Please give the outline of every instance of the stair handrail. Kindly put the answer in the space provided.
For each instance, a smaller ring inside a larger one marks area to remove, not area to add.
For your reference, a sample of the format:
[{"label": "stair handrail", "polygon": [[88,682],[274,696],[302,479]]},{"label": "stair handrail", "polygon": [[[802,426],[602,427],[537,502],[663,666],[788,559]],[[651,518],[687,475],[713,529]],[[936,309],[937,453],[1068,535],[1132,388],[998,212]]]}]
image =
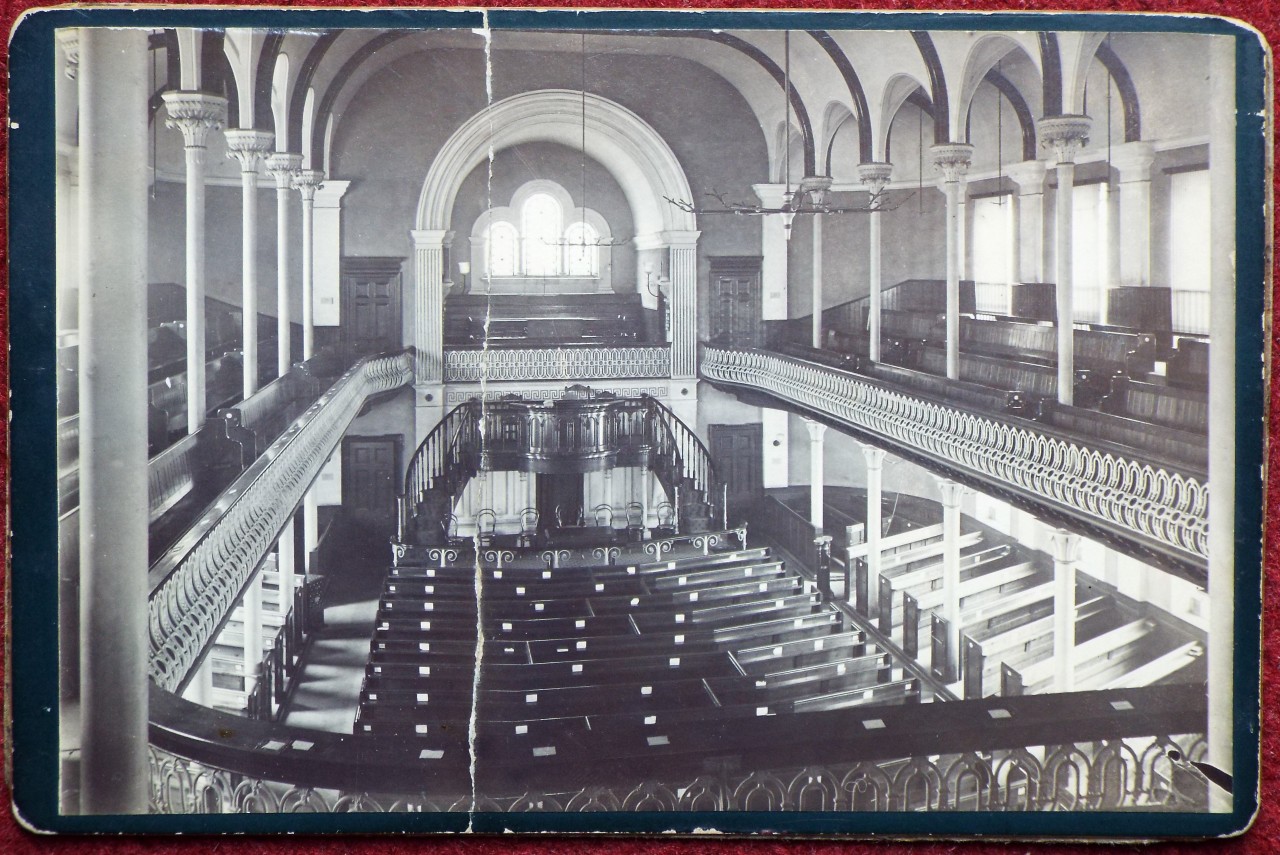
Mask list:
[{"label": "stair handrail", "polygon": [[149,569],[149,611],[150,678],[165,691],[180,692],[229,617],[234,606],[312,484],[370,395],[404,386],[413,380],[413,353],[412,349],[390,355],[363,358],[342,375],[319,399],[224,491],[211,512],[197,523]]},{"label": "stair handrail", "polygon": [[648,395],[641,396],[657,416],[654,421],[662,425],[675,453],[673,462],[677,467],[678,481],[684,477],[692,477],[695,487],[703,492],[703,499],[711,510],[712,519],[723,516],[726,510],[723,504],[724,484],[716,470],[709,451],[695,432],[659,400]]}]

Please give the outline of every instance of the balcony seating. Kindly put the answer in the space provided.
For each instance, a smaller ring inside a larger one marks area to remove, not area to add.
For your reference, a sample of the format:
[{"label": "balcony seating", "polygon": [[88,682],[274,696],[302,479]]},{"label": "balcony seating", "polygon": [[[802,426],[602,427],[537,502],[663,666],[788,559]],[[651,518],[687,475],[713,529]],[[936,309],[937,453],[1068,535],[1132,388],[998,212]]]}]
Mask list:
[{"label": "balcony seating", "polygon": [[1118,377],[1112,384],[1112,389],[1101,404],[1101,409],[1105,412],[1179,431],[1205,436],[1208,432],[1208,399],[1207,392],[1175,386],[1142,382]]},{"label": "balcony seating", "polygon": [[1207,391],[1208,385],[1210,345],[1206,340],[1187,338],[1181,338],[1175,346],[1174,351],[1167,362],[1166,375],[1166,382],[1171,385],[1189,389]]},{"label": "balcony seating", "polygon": [[644,311],[638,295],[591,294],[533,297],[514,295],[474,295],[450,295],[445,301],[444,334],[447,347],[485,344],[503,346],[555,347],[571,344],[624,344],[642,339]]}]

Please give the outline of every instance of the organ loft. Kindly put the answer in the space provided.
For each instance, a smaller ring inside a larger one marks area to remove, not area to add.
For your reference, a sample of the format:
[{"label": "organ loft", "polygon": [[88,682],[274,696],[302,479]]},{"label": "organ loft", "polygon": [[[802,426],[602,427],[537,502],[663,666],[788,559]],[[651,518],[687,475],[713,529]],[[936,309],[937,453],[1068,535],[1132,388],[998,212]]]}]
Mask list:
[{"label": "organ loft", "polygon": [[58,28],[55,39],[60,810],[65,814],[335,811],[673,811],[1216,810],[1231,797],[1235,447],[1235,50],[1228,36],[1180,33],[973,30],[495,30]]}]

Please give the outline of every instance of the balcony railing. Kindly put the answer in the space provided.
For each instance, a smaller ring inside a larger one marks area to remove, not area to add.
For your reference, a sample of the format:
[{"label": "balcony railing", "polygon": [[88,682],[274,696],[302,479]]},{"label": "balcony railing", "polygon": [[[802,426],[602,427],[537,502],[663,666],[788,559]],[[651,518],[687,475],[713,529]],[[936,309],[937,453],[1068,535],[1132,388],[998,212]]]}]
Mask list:
[{"label": "balcony railing", "polygon": [[1191,476],[1066,439],[914,396],[841,370],[766,351],[703,346],[700,373],[710,381],[753,388],[874,435],[910,453],[925,455],[947,466],[1066,512],[1072,517],[1130,537],[1180,559],[1202,565],[1208,554],[1207,523],[1208,485]]},{"label": "balcony railing", "polygon": [[600,346],[541,348],[483,347],[449,348],[445,354],[445,381],[454,383],[479,382],[635,379],[667,378],[671,376],[669,347],[664,345]]},{"label": "balcony railing", "polygon": [[165,691],[180,691],[203,653],[216,636],[241,593],[369,395],[396,388],[412,381],[412,355],[407,352],[389,356],[363,359],[346,372],[235,481],[222,494],[212,510],[158,560],[150,572],[149,626],[152,680]]},{"label": "balcony railing", "polygon": [[152,812],[160,813],[418,812],[625,811],[833,811],[1040,811],[1045,810],[1206,811],[1208,785],[1189,762],[1204,759],[1204,686],[1170,685],[1137,689],[848,709],[746,719],[736,723],[731,737],[709,741],[701,730],[663,730],[670,744],[647,743],[641,758],[632,744],[562,746],[562,755],[539,765],[523,753],[493,752],[473,758],[464,733],[392,740],[308,730],[244,718],[199,707],[167,693],[153,693],[151,705]]}]

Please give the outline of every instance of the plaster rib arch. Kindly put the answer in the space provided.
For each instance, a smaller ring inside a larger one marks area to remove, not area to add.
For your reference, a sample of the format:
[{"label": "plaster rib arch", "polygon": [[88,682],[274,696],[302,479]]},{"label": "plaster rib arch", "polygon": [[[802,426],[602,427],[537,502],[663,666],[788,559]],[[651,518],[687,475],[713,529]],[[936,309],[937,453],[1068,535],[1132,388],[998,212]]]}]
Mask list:
[{"label": "plaster rib arch", "polygon": [[[569,90],[543,90],[518,94],[497,102],[465,122],[442,147],[428,171],[419,199],[414,230],[450,230],[453,204],[464,178],[492,152],[527,142],[550,141],[576,148],[582,145],[583,93]],[[639,116],[611,101],[589,93],[585,96],[586,154],[606,168],[618,182],[632,210],[637,235],[696,230],[696,217],[667,202],[663,197],[693,201],[693,193],[675,154],[658,133]]]},{"label": "plaster rib arch", "polygon": [[892,125],[898,112],[911,95],[916,91],[929,92],[929,88],[917,78],[908,74],[898,74],[886,81],[880,102],[881,119],[875,125],[875,148],[877,159],[881,162],[889,162],[889,138]]},{"label": "plaster rib arch", "polygon": [[989,71],[1005,58],[1016,52],[1021,51],[1023,59],[1029,61],[1037,76],[1036,85],[1042,87],[1038,52],[1030,54],[1020,43],[1004,33],[991,33],[979,38],[970,49],[961,83],[961,89],[956,104],[956,113],[959,129],[963,129],[967,124],[970,108],[977,91],[985,80]]}]

